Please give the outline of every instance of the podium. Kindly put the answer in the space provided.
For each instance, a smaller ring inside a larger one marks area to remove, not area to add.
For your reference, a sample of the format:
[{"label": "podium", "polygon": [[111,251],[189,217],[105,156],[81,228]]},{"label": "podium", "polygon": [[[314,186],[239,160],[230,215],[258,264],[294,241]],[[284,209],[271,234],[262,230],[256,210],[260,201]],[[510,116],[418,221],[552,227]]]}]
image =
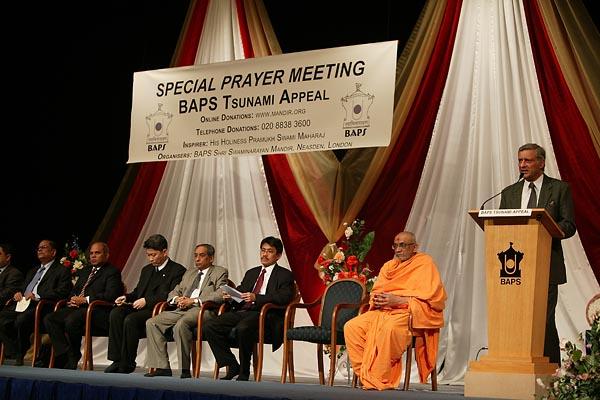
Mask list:
[{"label": "podium", "polygon": [[483,356],[477,361],[470,361],[465,378],[465,397],[485,397],[509,399],[534,399],[536,394],[542,394],[546,390],[536,383],[537,377],[546,382],[558,367],[543,356],[551,248],[553,237],[560,238],[565,235],[545,209],[525,210],[482,210],[470,210],[469,214],[485,232],[485,261],[488,325],[488,354]]}]

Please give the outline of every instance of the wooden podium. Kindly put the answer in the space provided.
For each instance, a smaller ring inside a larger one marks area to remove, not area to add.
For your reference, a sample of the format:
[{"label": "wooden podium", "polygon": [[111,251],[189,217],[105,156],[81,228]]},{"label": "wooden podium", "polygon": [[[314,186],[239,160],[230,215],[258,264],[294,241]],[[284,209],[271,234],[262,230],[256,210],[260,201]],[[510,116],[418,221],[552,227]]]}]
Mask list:
[{"label": "wooden podium", "polygon": [[522,216],[510,210],[485,210],[486,215],[479,216],[479,210],[470,210],[469,214],[485,232],[485,260],[488,325],[488,354],[481,357],[479,361],[470,361],[465,378],[465,397],[485,397],[511,399],[534,399],[535,395],[544,393],[544,389],[535,382],[538,377],[546,382],[559,366],[550,362],[543,354],[551,248],[552,237],[564,237],[562,231],[545,209],[531,209],[531,216]]}]

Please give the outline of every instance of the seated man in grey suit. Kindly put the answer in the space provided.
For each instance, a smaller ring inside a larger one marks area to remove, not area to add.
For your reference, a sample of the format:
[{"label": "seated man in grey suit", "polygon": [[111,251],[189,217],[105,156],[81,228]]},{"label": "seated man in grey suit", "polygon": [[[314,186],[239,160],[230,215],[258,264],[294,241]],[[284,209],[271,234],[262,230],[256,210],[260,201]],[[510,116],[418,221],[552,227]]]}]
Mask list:
[{"label": "seated man in grey suit", "polygon": [[[200,244],[196,246],[194,254],[196,267],[187,271],[178,285],[169,293],[167,302],[178,306],[175,311],[165,311],[146,321],[147,349],[147,366],[156,370],[144,375],[148,377],[161,376],[171,376],[172,374],[168,358],[166,333],[168,329],[172,329],[181,370],[181,378],[191,378],[190,359],[191,344],[193,340],[193,330],[196,326],[200,305],[205,301],[222,302],[223,296],[220,287],[228,284],[228,272],[225,268],[213,265],[215,250],[211,244]],[[211,315],[207,313],[205,317]]]}]

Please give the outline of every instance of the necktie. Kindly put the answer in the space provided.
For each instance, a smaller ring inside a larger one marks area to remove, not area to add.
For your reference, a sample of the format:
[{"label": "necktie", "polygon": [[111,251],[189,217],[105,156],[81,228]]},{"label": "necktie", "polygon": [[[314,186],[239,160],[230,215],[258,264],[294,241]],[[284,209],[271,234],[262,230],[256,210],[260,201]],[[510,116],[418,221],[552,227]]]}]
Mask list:
[{"label": "necktie", "polygon": [[85,291],[90,282],[92,278],[96,273],[99,268],[95,267],[93,267],[92,270],[89,275],[80,292],[79,296],[82,297],[85,295]]},{"label": "necktie", "polygon": [[25,294],[32,292],[35,287],[39,282],[45,270],[45,266],[40,266],[40,267],[33,278],[28,285],[25,290]]},{"label": "necktie", "polygon": [[530,182],[529,187],[531,190],[530,196],[528,201],[527,208],[536,208],[537,204],[537,199],[536,190],[535,186],[533,182]]},{"label": "necktie", "polygon": [[192,284],[188,289],[186,295],[184,296],[188,297],[192,294],[195,289],[198,288],[199,284],[200,281],[203,274],[203,271],[199,271]]},{"label": "necktie", "polygon": [[[261,272],[259,275],[252,291],[252,293],[257,294],[259,294],[261,289],[264,282],[264,278],[266,269],[262,268]],[[246,302],[242,308],[242,309],[246,310],[252,307],[252,303],[248,302],[247,303]]]}]

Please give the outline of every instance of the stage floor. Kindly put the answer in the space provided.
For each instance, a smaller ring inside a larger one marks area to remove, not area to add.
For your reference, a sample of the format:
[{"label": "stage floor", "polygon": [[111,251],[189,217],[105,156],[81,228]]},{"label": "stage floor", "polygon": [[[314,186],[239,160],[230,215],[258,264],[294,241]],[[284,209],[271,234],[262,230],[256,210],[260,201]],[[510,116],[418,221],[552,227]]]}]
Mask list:
[{"label": "stage floor", "polygon": [[82,383],[93,386],[109,386],[133,388],[142,388],[148,390],[201,393],[209,397],[218,396],[271,399],[292,399],[303,400],[307,399],[362,400],[366,398],[379,399],[443,399],[454,400],[464,398],[464,388],[460,385],[438,385],[438,392],[432,392],[430,386],[417,383],[411,383],[410,391],[368,391],[353,388],[344,380],[336,381],[335,387],[321,386],[316,378],[312,381],[305,379],[294,384],[279,384],[279,377],[264,377],[263,382],[245,382],[213,380],[208,371],[200,379],[180,379],[176,371],[176,375],[172,377],[160,377],[148,378],[143,376],[145,371],[139,367],[133,374],[106,374],[100,370],[92,371],[48,369],[44,368],[34,368],[25,366],[19,367],[4,365],[0,368],[0,377],[38,381],[55,381],[67,383]]}]

